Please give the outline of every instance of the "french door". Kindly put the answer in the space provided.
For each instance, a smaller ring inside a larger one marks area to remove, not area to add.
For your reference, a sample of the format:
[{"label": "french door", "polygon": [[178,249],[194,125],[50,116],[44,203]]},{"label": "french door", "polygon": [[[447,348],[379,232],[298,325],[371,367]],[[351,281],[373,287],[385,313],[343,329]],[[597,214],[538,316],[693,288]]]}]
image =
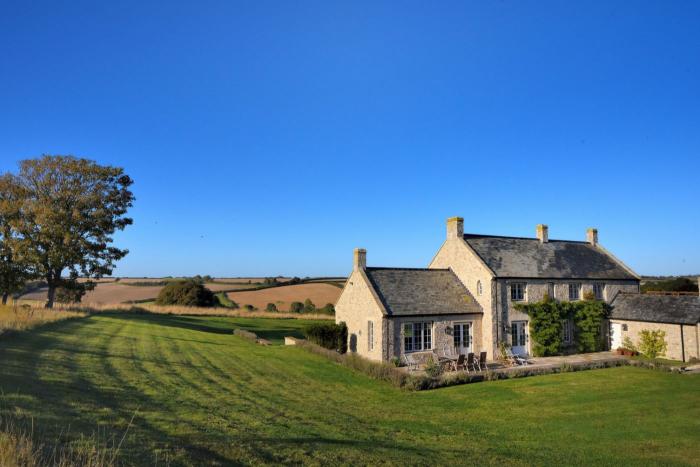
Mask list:
[{"label": "french door", "polygon": [[511,333],[512,340],[511,344],[511,348],[512,352],[516,355],[527,355],[528,353],[527,349],[528,333],[528,321],[513,321],[511,325],[512,326]]},{"label": "french door", "polygon": [[453,331],[454,346],[456,354],[463,354],[465,355],[473,351],[472,348],[473,335],[472,331],[473,327],[471,322],[465,322],[463,323],[455,323]]}]

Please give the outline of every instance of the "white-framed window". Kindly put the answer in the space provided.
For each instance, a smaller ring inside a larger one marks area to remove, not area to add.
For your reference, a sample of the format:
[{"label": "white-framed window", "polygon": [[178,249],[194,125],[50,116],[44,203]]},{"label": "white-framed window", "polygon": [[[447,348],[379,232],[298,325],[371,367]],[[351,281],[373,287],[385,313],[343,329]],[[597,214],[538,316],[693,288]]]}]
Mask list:
[{"label": "white-framed window", "polygon": [[574,325],[573,320],[569,319],[562,320],[562,325],[563,343],[567,345],[572,344],[574,340]]},{"label": "white-framed window", "polygon": [[368,351],[372,351],[374,347],[374,325],[373,321],[368,321]]},{"label": "white-framed window", "polygon": [[412,352],[432,349],[432,322],[414,322],[412,323],[404,323],[404,352]]},{"label": "white-framed window", "polygon": [[477,295],[482,295],[482,285],[480,280],[478,280],[476,285]]},{"label": "white-framed window", "polygon": [[596,300],[604,300],[605,290],[605,284],[603,283],[594,283],[593,285],[593,289],[594,295]]},{"label": "white-framed window", "polygon": [[526,283],[511,283],[511,301],[521,301],[525,300]]},{"label": "white-framed window", "polygon": [[547,294],[550,299],[555,299],[555,283],[551,282],[550,282],[548,283],[547,284]]},{"label": "white-framed window", "polygon": [[581,285],[580,283],[569,283],[569,300],[571,301],[575,301],[580,299],[580,295]]}]

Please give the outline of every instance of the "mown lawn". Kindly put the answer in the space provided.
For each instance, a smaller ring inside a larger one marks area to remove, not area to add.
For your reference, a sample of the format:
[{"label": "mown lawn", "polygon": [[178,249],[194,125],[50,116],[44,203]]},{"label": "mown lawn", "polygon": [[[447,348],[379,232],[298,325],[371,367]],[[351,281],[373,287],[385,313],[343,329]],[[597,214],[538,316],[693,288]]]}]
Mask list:
[{"label": "mown lawn", "polygon": [[149,465],[167,460],[173,465],[216,465],[274,463],[343,464],[437,464],[585,465],[700,464],[700,375],[677,375],[629,367],[483,383],[422,392],[406,392],[353,372],[297,348],[257,345],[230,334],[234,326],[249,329],[278,343],[285,334],[298,334],[303,321],[126,314],[109,314],[51,324],[22,335],[0,340],[0,411],[21,420],[34,419],[35,431],[45,437],[71,439],[100,430],[102,439],[119,439],[134,414],[134,421],[121,448],[120,459],[124,464]]}]

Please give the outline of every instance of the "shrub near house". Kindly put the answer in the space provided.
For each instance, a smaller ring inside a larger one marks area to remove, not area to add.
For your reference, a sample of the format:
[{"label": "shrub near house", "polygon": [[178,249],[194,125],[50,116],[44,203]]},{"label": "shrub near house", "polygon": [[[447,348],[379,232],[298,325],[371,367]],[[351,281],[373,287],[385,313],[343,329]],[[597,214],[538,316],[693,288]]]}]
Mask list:
[{"label": "shrub near house", "polygon": [[309,341],[328,349],[334,350],[344,354],[347,350],[347,341],[348,333],[346,324],[342,322],[338,324],[330,323],[318,323],[307,326],[304,330],[304,334]]}]

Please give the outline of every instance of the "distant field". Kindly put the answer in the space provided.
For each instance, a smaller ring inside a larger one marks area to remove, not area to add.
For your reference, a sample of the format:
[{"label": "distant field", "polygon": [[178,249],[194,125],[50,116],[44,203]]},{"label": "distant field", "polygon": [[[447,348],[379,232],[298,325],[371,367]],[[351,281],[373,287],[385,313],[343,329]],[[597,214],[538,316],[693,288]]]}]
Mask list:
[{"label": "distant field", "polygon": [[[162,286],[150,286],[136,287],[123,284],[117,282],[99,283],[93,291],[88,292],[83,298],[82,303],[120,303],[128,301],[135,301],[144,300],[156,297],[162,288]],[[23,295],[20,299],[33,300],[46,300],[47,294],[47,289],[43,288],[31,293]]]},{"label": "distant field", "polygon": [[303,302],[307,298],[311,300],[317,307],[321,307],[328,303],[335,304],[340,295],[342,289],[333,285],[324,283],[310,283],[270,288],[254,291],[232,292],[227,294],[229,298],[241,305],[250,304],[260,309],[264,309],[268,303],[274,303],[280,311],[288,311],[291,303],[295,301]]},{"label": "distant field", "polygon": [[[122,278],[117,282],[112,278],[105,278],[100,280],[94,290],[87,293],[83,298],[82,303],[118,303],[142,301],[156,298],[163,286],[159,284],[164,281],[179,280],[179,278]],[[292,301],[303,301],[309,297],[317,306],[322,306],[328,303],[335,303],[341,289],[332,285],[320,283],[313,283],[279,288],[280,290],[298,287],[303,287],[294,291],[276,292],[269,291],[272,295],[273,300],[268,300],[268,295],[256,295],[250,298],[246,296],[244,300],[254,300],[241,302],[235,299],[240,305],[251,304],[262,309],[270,302],[275,302],[280,310],[287,310]],[[265,278],[215,278],[213,282],[204,285],[214,292],[229,291],[233,289],[244,289],[258,286]],[[30,300],[45,301],[47,296],[47,289],[44,287],[22,296],[21,300]],[[144,285],[133,285],[137,283],[143,284],[153,282],[154,286]],[[277,278],[281,282],[287,282],[290,278]],[[249,293],[260,294],[262,290]]]}]

